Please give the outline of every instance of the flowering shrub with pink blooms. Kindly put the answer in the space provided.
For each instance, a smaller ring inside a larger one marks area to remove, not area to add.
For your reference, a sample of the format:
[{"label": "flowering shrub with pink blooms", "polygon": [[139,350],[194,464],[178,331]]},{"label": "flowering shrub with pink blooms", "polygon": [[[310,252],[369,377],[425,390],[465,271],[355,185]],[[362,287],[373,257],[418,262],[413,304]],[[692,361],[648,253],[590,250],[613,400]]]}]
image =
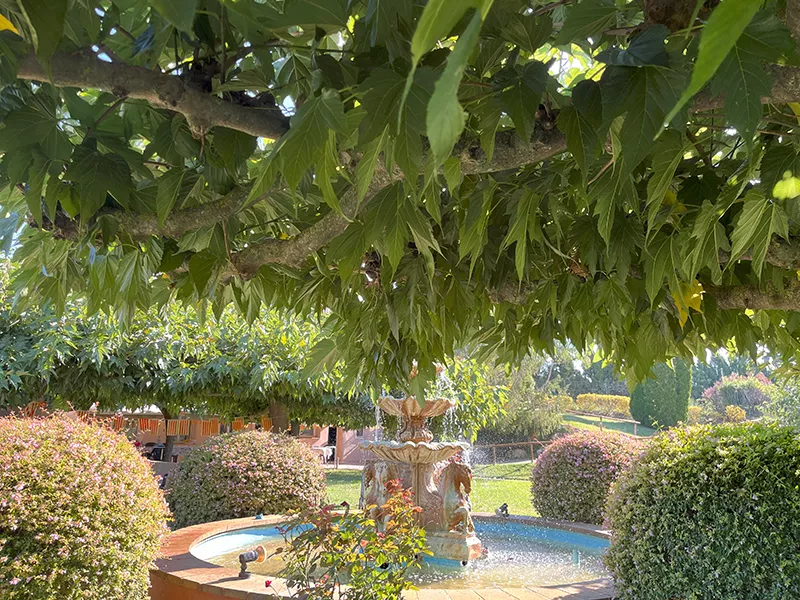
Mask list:
[{"label": "flowering shrub with pink blooms", "polygon": [[320,503],[325,495],[325,476],[318,457],[305,445],[290,437],[262,431],[246,431],[215,436],[191,451],[168,479],[168,501],[173,512],[176,528],[195,524],[225,519],[298,510]]},{"label": "flowering shrub with pink blooms", "polygon": [[600,524],[603,519],[603,513],[610,487],[641,449],[641,442],[629,436],[610,432],[580,432],[556,439],[536,461],[532,474],[533,505],[542,517],[596,524]]},{"label": "flowering shrub with pink blooms", "polygon": [[0,598],[7,600],[83,599],[88,600],[144,600],[148,597],[149,569],[158,554],[161,536],[167,532],[168,510],[150,467],[124,436],[103,427],[63,418],[26,419],[8,417],[0,419]]},{"label": "flowering shrub with pink blooms", "polygon": [[742,423],[671,430],[653,438],[644,452],[616,483],[610,496],[607,515],[613,534],[605,560],[616,581],[617,597],[623,600],[702,599],[759,600],[788,600],[800,597],[800,430],[757,423]]}]

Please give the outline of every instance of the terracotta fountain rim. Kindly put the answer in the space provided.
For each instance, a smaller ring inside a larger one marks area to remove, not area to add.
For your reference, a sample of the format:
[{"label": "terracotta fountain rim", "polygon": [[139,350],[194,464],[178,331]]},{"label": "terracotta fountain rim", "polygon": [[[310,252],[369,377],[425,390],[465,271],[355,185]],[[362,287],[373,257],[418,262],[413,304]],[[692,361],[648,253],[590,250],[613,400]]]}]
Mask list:
[{"label": "terracotta fountain rim", "polygon": [[[219,534],[251,528],[273,526],[289,521],[285,515],[270,515],[258,520],[251,517],[213,522],[187,527],[168,534],[162,542],[161,557],[150,574],[154,600],[159,600],[178,596],[190,598],[237,598],[247,600],[288,600],[290,596],[283,579],[254,574],[248,579],[238,579],[238,569],[222,567],[195,557],[190,551],[194,546]],[[614,586],[609,577],[583,582],[555,586],[507,587],[496,587],[484,589],[443,589],[429,588],[405,591],[403,599],[410,600],[551,600],[562,598],[573,600],[611,600],[614,596]],[[609,539],[610,532],[592,525],[521,516],[501,517],[488,513],[474,513],[473,518],[480,521],[507,521],[569,531]],[[269,589],[264,585],[268,578],[273,582]]]}]

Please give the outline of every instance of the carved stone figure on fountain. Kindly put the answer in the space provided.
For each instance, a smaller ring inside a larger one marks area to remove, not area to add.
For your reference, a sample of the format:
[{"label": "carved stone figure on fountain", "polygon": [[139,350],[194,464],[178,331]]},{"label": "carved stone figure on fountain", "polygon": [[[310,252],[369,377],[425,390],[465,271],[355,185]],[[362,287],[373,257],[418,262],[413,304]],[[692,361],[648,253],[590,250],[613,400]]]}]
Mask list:
[{"label": "carved stone figure on fountain", "polygon": [[387,484],[391,481],[401,479],[399,465],[384,461],[373,461],[366,464],[362,473],[362,487],[359,508],[363,510],[369,510],[371,516],[376,523],[382,523],[384,519],[383,508],[388,499]]},{"label": "carved stone figure on fountain", "polygon": [[443,504],[444,527],[446,531],[472,534],[475,530],[471,515],[471,504],[469,498],[471,491],[472,474],[471,469],[468,465],[458,462],[452,462],[443,469],[440,478],[439,488]]}]

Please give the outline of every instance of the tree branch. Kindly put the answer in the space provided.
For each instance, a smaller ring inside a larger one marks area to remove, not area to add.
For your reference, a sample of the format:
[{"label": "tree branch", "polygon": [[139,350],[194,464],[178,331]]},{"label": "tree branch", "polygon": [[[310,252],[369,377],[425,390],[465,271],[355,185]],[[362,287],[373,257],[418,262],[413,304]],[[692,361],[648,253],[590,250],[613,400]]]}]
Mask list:
[{"label": "tree branch", "polygon": [[168,109],[184,115],[194,133],[204,133],[217,125],[244,132],[254,136],[276,139],[288,130],[288,119],[279,110],[244,107],[188,87],[180,77],[162,74],[138,66],[102,61],[94,55],[72,54],[55,54],[52,59],[52,80],[44,71],[34,55],[29,55],[21,61],[18,75],[20,79],[48,82],[60,87],[94,88],[113,93],[122,98],[128,97],[145,100],[154,107]]},{"label": "tree branch", "polygon": [[201,228],[208,227],[226,220],[238,212],[244,205],[249,194],[249,188],[241,187],[236,187],[220,200],[175,211],[168,216],[163,226],[159,224],[157,216],[153,214],[148,214],[125,212],[117,210],[104,212],[103,214],[112,214],[119,223],[120,229],[135,239],[146,239],[152,236],[156,236],[177,239],[187,233]]},{"label": "tree branch", "polygon": [[[794,237],[788,241],[774,235],[767,251],[764,262],[778,268],[795,271],[800,270],[800,239]],[[727,264],[730,260],[730,254],[720,250],[719,258],[721,264]],[[737,259],[739,261],[752,261],[752,255],[747,253]]]},{"label": "tree branch", "polygon": [[313,225],[288,240],[273,239],[259,244],[255,244],[232,254],[232,263],[237,272],[242,275],[254,275],[261,266],[268,264],[279,264],[296,268],[300,267],[312,254],[325,246],[344,231],[357,215],[382,189],[403,178],[402,173],[398,170],[391,174],[387,173],[383,168],[377,168],[364,198],[359,204],[356,188],[352,188],[345,193],[340,202],[342,213],[334,212],[329,213]]},{"label": "tree branch", "polygon": [[725,310],[757,310],[761,309],[766,310],[800,311],[800,282],[792,282],[782,292],[770,285],[764,290],[751,286],[709,287],[705,292],[716,300],[718,308]]},{"label": "tree branch", "polygon": [[786,5],[785,19],[787,27],[792,35],[796,43],[800,46],[800,0],[787,0]]},{"label": "tree branch", "polygon": [[[341,200],[342,214],[332,212],[310,227],[289,240],[271,240],[251,246],[233,254],[232,264],[240,275],[254,275],[262,265],[279,264],[296,268],[301,266],[308,257],[325,246],[344,231],[361,210],[384,188],[404,177],[401,171],[396,170],[391,174],[380,168],[375,172],[364,199],[358,204],[355,188],[347,191]],[[539,129],[530,145],[520,141],[513,131],[499,132],[496,136],[495,150],[490,162],[478,144],[463,143],[454,152],[461,158],[462,174],[473,174],[513,169],[543,161],[566,150],[566,137],[557,130],[544,131]]]},{"label": "tree branch", "polygon": [[[761,99],[763,103],[783,104],[800,101],[800,68],[783,66],[768,65],[767,70],[773,81],[773,86],[770,95]],[[692,103],[691,112],[697,112],[711,110],[724,106],[724,95],[713,96],[708,89],[696,95]]]}]

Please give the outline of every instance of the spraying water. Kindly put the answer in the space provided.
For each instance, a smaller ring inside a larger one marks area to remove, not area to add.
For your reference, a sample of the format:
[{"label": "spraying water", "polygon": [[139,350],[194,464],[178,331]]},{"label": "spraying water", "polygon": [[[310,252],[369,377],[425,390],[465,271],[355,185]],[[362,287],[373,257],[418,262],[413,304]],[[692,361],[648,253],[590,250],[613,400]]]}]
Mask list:
[{"label": "spraying water", "polygon": [[382,429],[383,431],[382,422],[382,413],[380,408],[376,403],[375,408],[375,416],[376,428],[374,434],[374,438],[377,442],[382,440]]}]

